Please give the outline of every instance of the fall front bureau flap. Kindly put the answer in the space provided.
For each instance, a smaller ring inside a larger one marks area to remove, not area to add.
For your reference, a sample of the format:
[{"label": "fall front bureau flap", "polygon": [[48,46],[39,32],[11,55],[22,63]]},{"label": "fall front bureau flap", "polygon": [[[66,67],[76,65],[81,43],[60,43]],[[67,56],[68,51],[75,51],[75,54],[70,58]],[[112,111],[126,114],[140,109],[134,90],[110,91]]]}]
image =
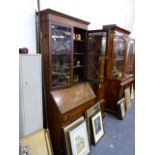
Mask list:
[{"label": "fall front bureau flap", "polygon": [[77,84],[71,87],[63,89],[52,91],[51,94],[61,114],[64,114],[90,101],[95,99],[96,97],[95,93],[93,91],[88,82],[84,83]]}]

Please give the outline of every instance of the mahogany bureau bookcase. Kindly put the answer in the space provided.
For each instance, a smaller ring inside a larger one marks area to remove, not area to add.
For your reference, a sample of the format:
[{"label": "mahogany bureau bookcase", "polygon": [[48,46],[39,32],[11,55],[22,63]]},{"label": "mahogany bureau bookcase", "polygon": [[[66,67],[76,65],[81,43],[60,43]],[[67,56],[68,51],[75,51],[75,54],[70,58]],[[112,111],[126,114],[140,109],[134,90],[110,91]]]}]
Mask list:
[{"label": "mahogany bureau bookcase", "polygon": [[48,9],[38,12],[38,20],[40,23],[40,51],[42,55],[43,69],[44,88],[45,92],[44,99],[44,109],[45,119],[49,129],[53,147],[55,155],[65,154],[65,151],[63,145],[62,127],[66,126],[74,121],[84,114],[85,110],[87,109],[97,102],[97,98],[86,78],[86,69],[87,41],[87,30],[89,22],[84,21],[80,19],[75,18],[53,10]]}]

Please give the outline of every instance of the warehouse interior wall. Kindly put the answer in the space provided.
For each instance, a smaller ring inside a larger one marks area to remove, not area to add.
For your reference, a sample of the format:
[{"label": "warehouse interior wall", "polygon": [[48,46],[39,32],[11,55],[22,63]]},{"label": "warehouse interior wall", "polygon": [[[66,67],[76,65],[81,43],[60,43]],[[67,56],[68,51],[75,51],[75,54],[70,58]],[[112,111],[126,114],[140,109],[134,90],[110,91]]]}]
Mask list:
[{"label": "warehouse interior wall", "polygon": [[[154,121],[155,115],[154,111],[155,107],[154,101],[155,75],[154,68],[155,64],[154,57],[155,59],[154,53],[155,49],[154,42],[155,31],[154,30],[155,26],[154,17],[155,13],[154,4],[154,0],[135,1],[136,9],[136,19],[134,23],[135,11],[134,0],[117,0],[80,0],[76,1],[68,0],[40,0],[41,4],[41,9],[49,8],[72,15],[73,16],[87,20],[92,23],[89,27],[89,29],[101,28],[101,25],[106,24],[114,23],[120,26],[128,29],[132,32],[132,36],[136,38],[136,115],[136,125],[135,129],[136,139],[136,150],[135,154],[139,155],[155,154],[154,144],[155,134],[155,125]],[[37,10],[37,0],[13,0],[15,1],[6,0],[1,2],[0,9],[0,17],[1,21],[0,34],[1,43],[0,45],[1,51],[0,70],[2,71],[0,80],[1,92],[1,102],[0,115],[1,113],[0,121],[2,125],[0,135],[3,146],[1,149],[1,154],[17,154],[19,145],[18,141],[19,119],[19,79],[18,75],[19,73],[19,47],[26,47],[29,49],[29,53],[36,53],[36,45],[35,14],[35,10]]]},{"label": "warehouse interior wall", "polygon": [[[110,24],[116,24],[121,27],[131,31],[133,38],[134,34],[132,33],[134,22],[135,9],[134,0],[91,0],[93,1],[87,0],[83,1],[83,0],[74,1],[70,0],[40,0],[40,10],[46,9],[48,8],[67,14],[87,21],[91,23],[88,28],[89,30],[96,29],[101,29],[103,25]],[[26,47],[29,49],[29,53],[36,53],[36,32],[35,13],[38,9],[37,2],[36,0],[22,0],[21,6],[19,11],[20,17],[20,25],[19,34],[20,36],[19,47]]]}]

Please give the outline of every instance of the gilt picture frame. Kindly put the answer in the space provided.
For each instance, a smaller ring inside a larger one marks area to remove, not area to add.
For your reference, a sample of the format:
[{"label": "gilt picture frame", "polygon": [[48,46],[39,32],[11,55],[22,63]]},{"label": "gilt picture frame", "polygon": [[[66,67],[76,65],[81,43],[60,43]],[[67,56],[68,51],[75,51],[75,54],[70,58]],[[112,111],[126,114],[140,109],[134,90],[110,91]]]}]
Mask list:
[{"label": "gilt picture frame", "polygon": [[130,91],[130,87],[126,88],[124,91],[126,104],[126,109],[128,109],[131,105],[131,98]]},{"label": "gilt picture frame", "polygon": [[103,127],[102,116],[101,111],[99,111],[99,112],[95,114],[95,115],[91,117],[92,129],[93,132],[91,133],[93,133],[94,143],[95,144],[99,141],[104,134],[105,132]]},{"label": "gilt picture frame", "polygon": [[54,155],[52,144],[50,137],[49,130],[47,129],[40,129],[36,131],[35,131],[32,133],[21,138],[20,139],[19,141],[21,146],[21,151],[23,154],[23,148],[25,153],[26,150],[29,154],[34,155],[40,154],[41,155]]},{"label": "gilt picture frame", "polygon": [[118,113],[118,117],[123,120],[126,114],[126,104],[124,96],[123,98],[118,101],[117,104]]},{"label": "gilt picture frame", "polygon": [[64,139],[65,151],[67,155],[72,155],[71,149],[70,146],[70,141],[68,135],[68,131],[74,127],[78,125],[76,124],[80,124],[79,123],[84,121],[84,117],[82,116],[76,120],[75,121],[71,123],[66,126],[65,126],[62,128],[63,132]]},{"label": "gilt picture frame", "polygon": [[72,155],[86,155],[90,152],[90,148],[89,143],[87,130],[86,121],[84,121],[82,122],[75,127],[73,127],[69,132],[68,130],[68,135],[70,140],[71,150],[72,151]]},{"label": "gilt picture frame", "polygon": [[135,95],[134,88],[133,84],[132,83],[131,90],[131,100],[133,100]]}]

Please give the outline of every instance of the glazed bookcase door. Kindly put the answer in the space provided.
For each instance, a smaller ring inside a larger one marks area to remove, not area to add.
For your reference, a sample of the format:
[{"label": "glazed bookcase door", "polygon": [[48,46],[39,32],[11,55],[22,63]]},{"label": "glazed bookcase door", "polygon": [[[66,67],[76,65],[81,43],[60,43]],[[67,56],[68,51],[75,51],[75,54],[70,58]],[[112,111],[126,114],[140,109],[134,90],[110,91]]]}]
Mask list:
[{"label": "glazed bookcase door", "polygon": [[135,70],[135,40],[131,38],[130,38],[128,42],[128,45],[126,57],[126,71],[125,69],[126,74],[134,74]]},{"label": "glazed bookcase door", "polygon": [[104,77],[104,65],[106,49],[106,32],[99,31],[101,32],[89,32],[88,37],[88,46],[87,63],[87,79],[93,82],[102,82]]},{"label": "glazed bookcase door", "polygon": [[72,28],[68,27],[61,26],[52,24],[51,27],[51,49],[51,70],[52,70],[51,74],[52,84],[52,88],[56,88],[63,87],[71,85],[72,67],[71,57],[72,49]]},{"label": "glazed bookcase door", "polygon": [[114,78],[120,78],[124,76],[124,70],[125,62],[126,42],[125,38],[123,36],[115,34],[113,44],[113,48],[112,67],[111,77]]}]

